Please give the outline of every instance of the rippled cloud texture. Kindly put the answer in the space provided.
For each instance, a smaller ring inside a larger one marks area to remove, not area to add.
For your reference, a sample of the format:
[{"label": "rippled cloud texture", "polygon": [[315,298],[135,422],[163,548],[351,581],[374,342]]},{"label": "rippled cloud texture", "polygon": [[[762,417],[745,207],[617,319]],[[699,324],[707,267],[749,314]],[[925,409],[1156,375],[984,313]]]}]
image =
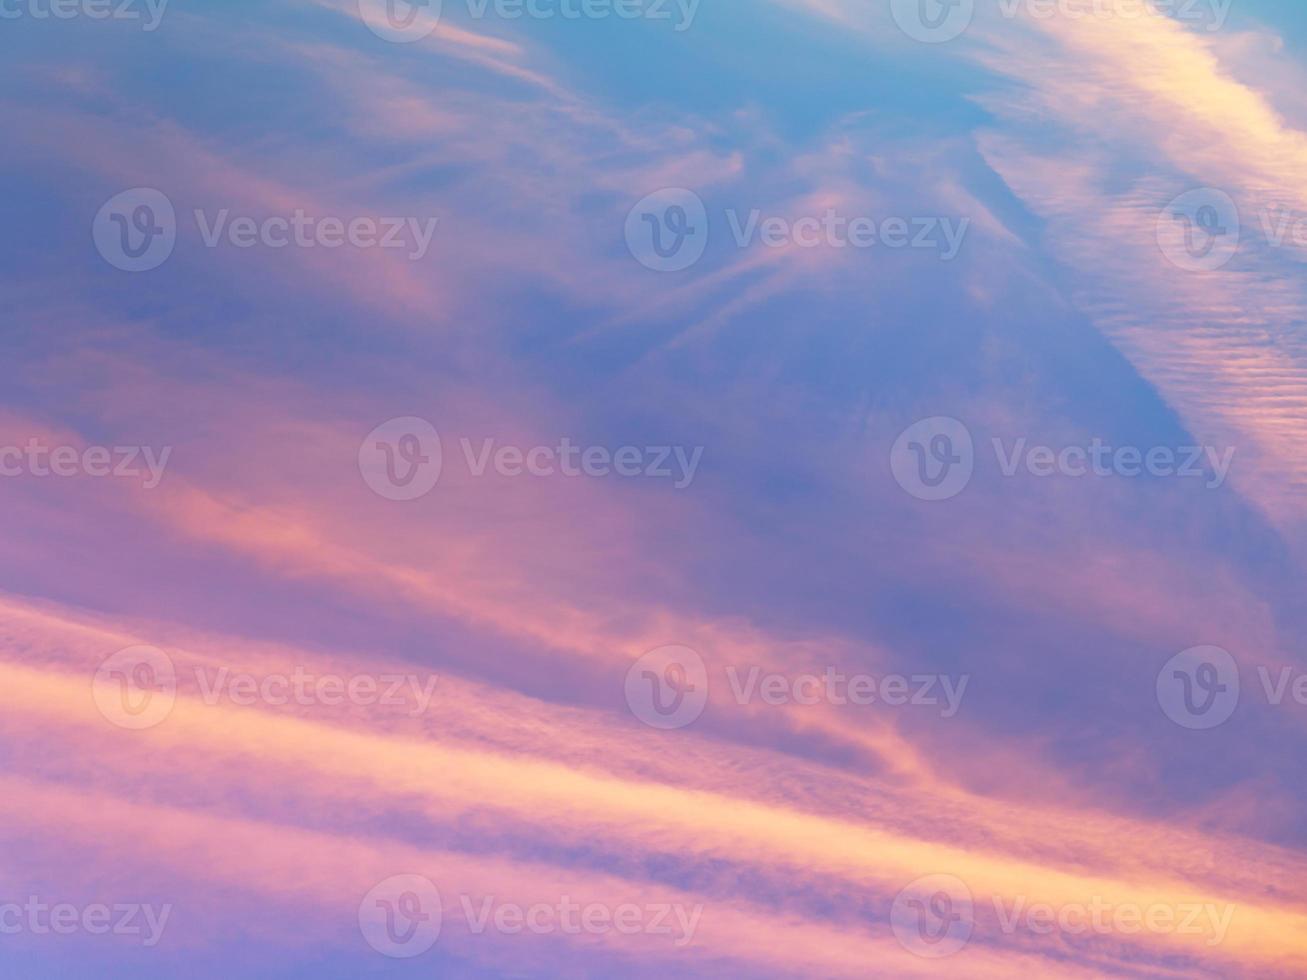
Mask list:
[{"label": "rippled cloud texture", "polygon": [[7,977],[1299,977],[1307,975],[1307,604],[1307,16],[1287,0],[433,0],[11,1],[0,6],[0,261],[0,975]]}]

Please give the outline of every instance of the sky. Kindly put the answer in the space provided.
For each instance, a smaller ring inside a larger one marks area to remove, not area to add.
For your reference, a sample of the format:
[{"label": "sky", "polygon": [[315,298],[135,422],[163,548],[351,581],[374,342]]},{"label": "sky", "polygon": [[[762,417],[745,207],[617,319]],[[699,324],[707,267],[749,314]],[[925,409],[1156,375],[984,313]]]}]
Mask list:
[{"label": "sky", "polygon": [[0,0],[0,875],[0,977],[29,978],[1255,977],[1307,977],[1307,497],[1307,12],[1288,0],[281,0]]}]

